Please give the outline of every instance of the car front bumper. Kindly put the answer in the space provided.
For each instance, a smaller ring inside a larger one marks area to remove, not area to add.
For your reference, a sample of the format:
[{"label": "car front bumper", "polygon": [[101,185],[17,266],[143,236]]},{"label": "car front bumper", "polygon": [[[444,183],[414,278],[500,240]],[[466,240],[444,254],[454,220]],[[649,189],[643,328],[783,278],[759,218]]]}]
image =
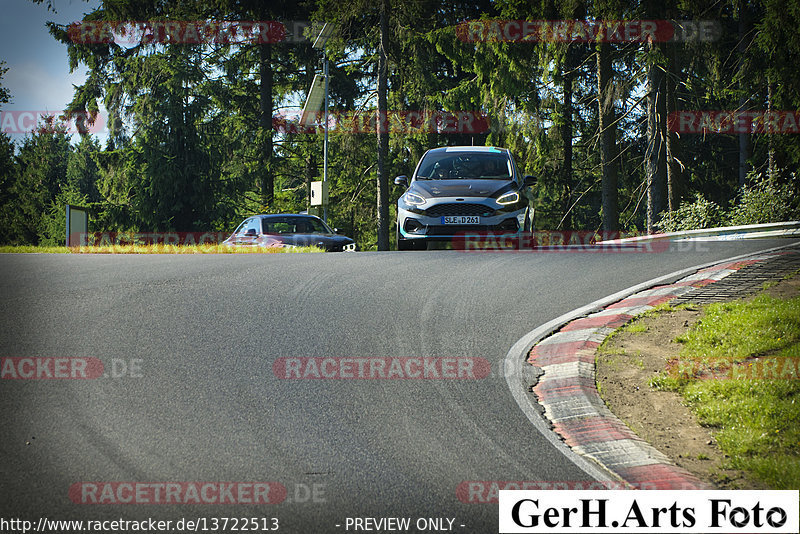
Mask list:
[{"label": "car front bumper", "polygon": [[[403,239],[412,240],[443,241],[450,241],[466,233],[500,232],[513,233],[521,232],[524,228],[526,212],[524,207],[516,209],[499,209],[496,205],[485,205],[487,211],[492,211],[492,216],[477,216],[477,222],[468,218],[471,216],[439,214],[443,210],[435,210],[438,215],[429,215],[426,210],[408,209],[398,205],[397,221],[399,234]],[[444,217],[464,217],[464,223],[447,224]],[[437,204],[455,204],[455,202],[449,202],[445,201]]]}]

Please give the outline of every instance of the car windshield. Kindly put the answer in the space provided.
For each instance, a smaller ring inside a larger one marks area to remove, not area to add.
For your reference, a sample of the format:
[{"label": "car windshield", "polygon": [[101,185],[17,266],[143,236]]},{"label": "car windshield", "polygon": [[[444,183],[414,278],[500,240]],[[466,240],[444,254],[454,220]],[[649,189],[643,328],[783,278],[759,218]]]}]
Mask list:
[{"label": "car windshield", "polygon": [[455,179],[476,179],[509,180],[513,179],[510,159],[503,153],[478,153],[464,152],[460,153],[444,152],[443,153],[429,154],[423,159],[416,177],[418,179],[440,180]]},{"label": "car windshield", "polygon": [[262,219],[262,233],[269,234],[289,234],[293,233],[310,234],[326,234],[330,232],[321,220],[309,217],[277,217],[273,218],[266,218]]}]

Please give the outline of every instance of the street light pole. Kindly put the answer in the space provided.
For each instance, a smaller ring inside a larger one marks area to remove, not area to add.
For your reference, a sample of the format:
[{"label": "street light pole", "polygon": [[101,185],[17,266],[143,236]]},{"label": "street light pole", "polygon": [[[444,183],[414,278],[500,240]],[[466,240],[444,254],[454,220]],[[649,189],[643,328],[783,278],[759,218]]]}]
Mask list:
[{"label": "street light pole", "polygon": [[[313,48],[321,50],[323,55],[324,98],[324,137],[323,160],[323,192],[327,186],[328,174],[328,146],[329,118],[328,112],[329,102],[329,82],[328,61],[325,49],[325,44],[333,32],[334,28],[333,24],[325,22],[312,46]],[[327,203],[323,201],[323,220],[327,223]]]},{"label": "street light pole", "polygon": [[[323,192],[327,186],[328,172],[328,139],[329,123],[328,116],[329,94],[328,59],[324,49],[323,50],[323,57],[324,67],[323,67],[325,83],[324,108],[324,138],[323,161]],[[323,203],[323,221],[327,222],[327,203]]]}]

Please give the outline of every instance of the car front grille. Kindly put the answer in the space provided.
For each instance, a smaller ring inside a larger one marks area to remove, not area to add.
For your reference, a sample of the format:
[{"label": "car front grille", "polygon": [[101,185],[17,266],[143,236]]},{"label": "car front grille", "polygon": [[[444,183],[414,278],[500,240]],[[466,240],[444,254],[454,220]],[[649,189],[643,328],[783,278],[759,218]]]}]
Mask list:
[{"label": "car front grille", "polygon": [[449,236],[467,233],[489,233],[494,227],[482,225],[457,226],[451,225],[432,225],[427,227],[427,233],[424,235],[431,236]]},{"label": "car front grille", "polygon": [[519,226],[515,218],[510,218],[497,225],[430,225],[426,227],[427,229],[425,235],[430,236],[438,236],[457,235],[467,233],[489,233],[518,232]]},{"label": "car front grille", "polygon": [[485,205],[468,203],[448,203],[435,205],[426,210],[426,215],[431,216],[493,216],[495,211]]}]

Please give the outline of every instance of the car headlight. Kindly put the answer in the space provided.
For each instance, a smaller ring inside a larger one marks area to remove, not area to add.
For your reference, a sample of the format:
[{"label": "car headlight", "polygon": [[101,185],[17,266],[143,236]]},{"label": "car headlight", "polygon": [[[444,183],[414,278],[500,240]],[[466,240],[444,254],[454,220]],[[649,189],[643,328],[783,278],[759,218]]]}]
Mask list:
[{"label": "car headlight", "polygon": [[497,203],[503,205],[512,204],[518,202],[520,197],[518,192],[514,191],[515,192],[509,192],[502,195],[496,200]]},{"label": "car headlight", "polygon": [[417,194],[406,192],[405,195],[405,203],[412,205],[421,205],[425,203],[425,199]]}]

